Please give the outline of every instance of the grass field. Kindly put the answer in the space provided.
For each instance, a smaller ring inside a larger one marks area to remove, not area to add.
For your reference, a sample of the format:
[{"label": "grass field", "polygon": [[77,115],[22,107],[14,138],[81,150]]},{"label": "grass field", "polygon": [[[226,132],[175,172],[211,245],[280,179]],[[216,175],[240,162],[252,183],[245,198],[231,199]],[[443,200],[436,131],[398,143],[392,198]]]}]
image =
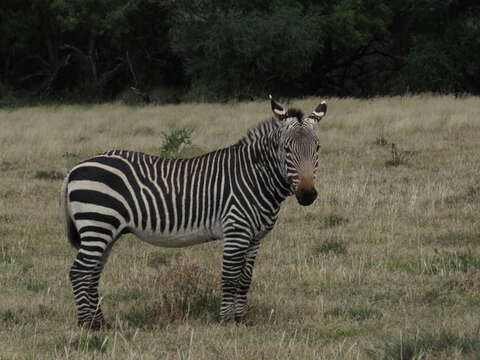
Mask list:
[{"label": "grass field", "polygon": [[[65,237],[57,199],[63,175],[80,159],[113,148],[130,149],[159,154],[164,139],[161,133],[184,127],[193,127],[192,146],[184,149],[184,154],[194,155],[232,144],[251,127],[271,114],[268,102],[215,105],[197,104],[137,108],[118,105],[38,107],[0,112],[0,359],[405,359],[480,359],[480,181],[480,98],[417,96],[368,100],[328,99],[328,113],[318,128],[321,148],[317,188],[320,196],[311,207],[300,207],[293,197],[285,202],[277,225],[261,246],[249,298],[250,311],[245,325],[221,325],[217,320],[220,292],[219,281],[222,247],[220,242],[182,249],[156,248],[128,235],[117,242],[102,277],[100,289],[105,317],[115,326],[113,330],[87,334],[76,327],[75,305],[67,275],[75,254]],[[293,100],[290,105],[310,112],[320,99]]]}]

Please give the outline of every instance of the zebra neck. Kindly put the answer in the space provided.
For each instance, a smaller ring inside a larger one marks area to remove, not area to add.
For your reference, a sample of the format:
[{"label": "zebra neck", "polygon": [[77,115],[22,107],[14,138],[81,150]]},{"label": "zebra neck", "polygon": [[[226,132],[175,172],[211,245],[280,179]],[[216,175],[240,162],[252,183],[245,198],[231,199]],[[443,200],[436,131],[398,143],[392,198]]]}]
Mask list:
[{"label": "zebra neck", "polygon": [[248,147],[252,160],[252,170],[256,174],[255,177],[257,180],[257,185],[265,194],[269,194],[272,199],[279,205],[289,196],[292,195],[290,184],[286,181],[281,167],[282,165],[278,157],[277,152],[278,145],[273,142],[271,138],[263,138],[265,139],[251,143]]}]

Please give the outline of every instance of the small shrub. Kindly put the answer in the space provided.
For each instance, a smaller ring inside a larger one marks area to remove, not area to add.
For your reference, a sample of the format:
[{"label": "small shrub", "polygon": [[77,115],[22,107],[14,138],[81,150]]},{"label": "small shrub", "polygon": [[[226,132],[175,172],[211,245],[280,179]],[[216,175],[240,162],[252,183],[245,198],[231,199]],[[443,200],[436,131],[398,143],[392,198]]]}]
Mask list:
[{"label": "small shrub", "polygon": [[331,214],[324,219],[324,227],[328,228],[342,225],[346,224],[350,221],[348,219],[336,214]]},{"label": "small shrub", "polygon": [[36,171],[33,176],[34,179],[47,180],[60,180],[64,178],[64,174],[61,173],[57,171],[53,170],[48,171],[40,170],[41,171]]},{"label": "small shrub", "polygon": [[387,166],[392,166],[396,167],[400,165],[405,164],[407,161],[407,153],[405,152],[398,151],[395,144],[393,142],[391,145],[391,156],[392,156],[391,160],[388,161],[384,164]]},{"label": "small shrub", "polygon": [[366,351],[369,357],[375,360],[410,360],[427,358],[426,355],[433,355],[438,356],[441,352],[455,351],[459,351],[464,355],[470,354],[475,355],[480,351],[480,333],[477,331],[471,335],[466,334],[460,335],[444,328],[440,333],[431,333],[427,332],[422,334],[409,335],[391,336],[385,339],[384,343],[374,348],[368,349]]},{"label": "small shrub", "polygon": [[382,135],[380,136],[378,136],[375,140],[375,144],[377,145],[384,146],[388,143],[386,138]]},{"label": "small shrub", "polygon": [[164,142],[161,148],[160,156],[164,157],[178,157],[182,151],[187,145],[191,145],[191,136],[193,132],[193,129],[185,128],[175,129],[168,133],[163,132]]},{"label": "small shrub", "polygon": [[313,249],[313,253],[316,255],[324,254],[328,254],[332,253],[338,255],[342,255],[347,253],[347,249],[345,245],[341,242],[334,241],[331,241],[324,243],[317,247]]}]

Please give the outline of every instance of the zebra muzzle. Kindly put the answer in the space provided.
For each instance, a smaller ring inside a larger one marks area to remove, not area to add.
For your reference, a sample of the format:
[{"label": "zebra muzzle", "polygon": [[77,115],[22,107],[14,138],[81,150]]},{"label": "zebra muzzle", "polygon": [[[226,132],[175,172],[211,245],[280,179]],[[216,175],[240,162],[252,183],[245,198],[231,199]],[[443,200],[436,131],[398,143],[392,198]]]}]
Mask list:
[{"label": "zebra muzzle", "polygon": [[306,188],[308,189],[301,188],[295,192],[295,195],[299,204],[303,206],[307,206],[312,204],[315,200],[317,197],[317,192],[315,188]]}]

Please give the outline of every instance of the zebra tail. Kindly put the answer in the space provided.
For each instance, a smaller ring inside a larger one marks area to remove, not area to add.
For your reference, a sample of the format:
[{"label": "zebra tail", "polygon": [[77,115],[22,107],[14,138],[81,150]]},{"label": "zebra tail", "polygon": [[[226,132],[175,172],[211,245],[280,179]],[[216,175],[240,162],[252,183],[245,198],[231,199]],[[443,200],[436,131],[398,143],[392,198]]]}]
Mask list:
[{"label": "zebra tail", "polygon": [[65,222],[66,230],[67,237],[72,246],[79,250],[80,244],[80,238],[79,234],[71,217],[68,208],[68,203],[67,188],[69,177],[69,173],[64,180],[61,191],[60,198],[60,203],[62,210],[62,214],[65,218]]}]

